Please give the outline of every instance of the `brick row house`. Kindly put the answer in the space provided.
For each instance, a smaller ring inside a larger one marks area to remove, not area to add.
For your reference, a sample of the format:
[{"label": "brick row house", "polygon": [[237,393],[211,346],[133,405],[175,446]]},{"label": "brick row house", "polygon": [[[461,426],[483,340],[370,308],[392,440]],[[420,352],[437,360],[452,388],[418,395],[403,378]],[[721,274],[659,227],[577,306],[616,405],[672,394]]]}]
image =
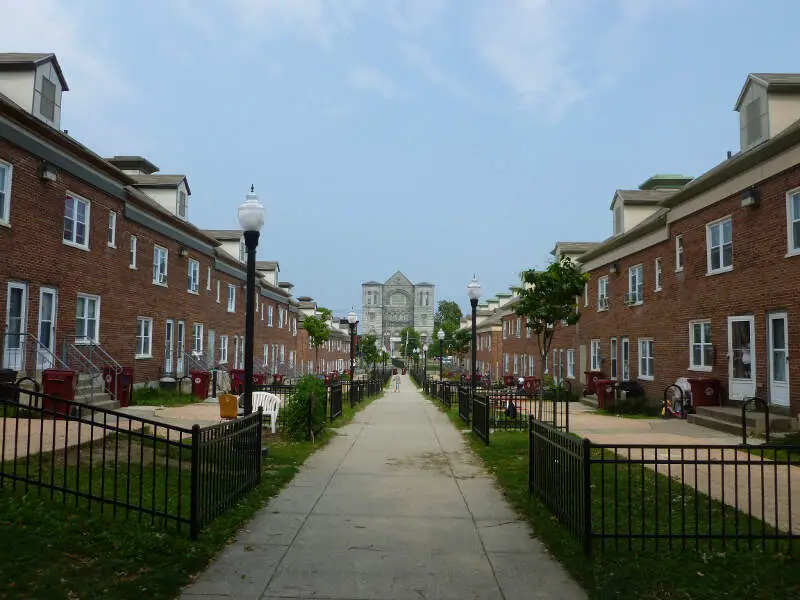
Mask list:
[{"label": "brick row house", "polygon": [[[156,165],[139,156],[100,157],[60,129],[61,100],[68,87],[54,54],[0,54],[0,315],[3,320],[2,367],[38,376],[47,367],[68,367],[83,372],[111,362],[133,367],[136,385],[148,384],[198,368],[244,366],[245,268],[242,235],[238,230],[201,230],[190,222],[191,192],[187,176],[160,173]],[[298,354],[299,302],[292,297],[291,284],[280,281],[278,262],[259,262],[255,299],[255,368],[270,373],[295,371]]]},{"label": "brick row house", "polygon": [[[795,290],[800,280],[800,127],[800,75],[749,74],[735,105],[739,118],[741,149],[697,178],[680,175],[653,175],[636,189],[617,190],[610,200],[612,235],[599,244],[557,244],[552,254],[557,258],[566,254],[581,263],[589,278],[578,306],[582,316],[578,324],[557,333],[549,361],[559,360],[563,351],[566,376],[585,384],[584,371],[599,370],[612,379],[637,382],[652,402],[661,399],[665,387],[683,378],[714,378],[720,383],[722,403],[735,405],[754,395],[768,399],[774,411],[800,415],[800,363],[791,359],[800,353],[800,298]],[[524,374],[531,355],[538,357],[535,339],[525,337],[524,322],[518,335],[516,317],[510,310],[500,317],[505,334],[501,339],[502,373]],[[698,405],[708,400],[694,399]]]}]

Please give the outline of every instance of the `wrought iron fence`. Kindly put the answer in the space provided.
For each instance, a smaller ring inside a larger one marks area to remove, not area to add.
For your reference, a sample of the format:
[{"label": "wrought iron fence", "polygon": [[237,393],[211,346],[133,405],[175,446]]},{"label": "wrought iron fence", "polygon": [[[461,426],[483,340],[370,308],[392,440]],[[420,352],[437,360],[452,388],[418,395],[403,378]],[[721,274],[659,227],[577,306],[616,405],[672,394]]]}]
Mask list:
[{"label": "wrought iron fence", "polygon": [[[472,398],[471,406],[472,410],[472,431],[489,446],[490,441],[490,436],[489,399],[484,395],[474,394]],[[461,406],[461,401],[458,405]]]},{"label": "wrought iron fence", "polygon": [[468,425],[470,424],[471,402],[472,401],[470,388],[466,386],[458,386],[457,390],[458,398],[458,413],[460,418]]},{"label": "wrought iron fence", "polygon": [[560,430],[569,431],[569,402],[566,397],[556,392],[547,391],[543,392],[537,390],[536,394],[515,388],[485,389],[479,388],[481,393],[488,397],[490,416],[490,426],[495,429],[522,431],[527,431],[529,417],[534,416],[538,421],[546,423]]},{"label": "wrought iron fence", "polygon": [[337,418],[343,414],[343,397],[342,382],[333,382],[329,388],[329,418],[332,423]]},{"label": "wrought iron fence", "polygon": [[240,419],[205,428],[185,428],[62,399],[21,388],[0,385],[0,488],[27,493],[47,494],[51,499],[122,518],[133,518],[166,528],[187,529],[192,537],[197,537],[201,529],[260,481],[261,470],[261,411]]},{"label": "wrought iron fence", "polygon": [[761,551],[791,552],[793,544],[800,534],[800,505],[793,498],[800,490],[800,446],[774,445],[664,445],[658,444],[618,445],[597,444],[571,436],[531,417],[530,422],[530,488],[583,543],[585,552],[590,553],[593,547],[634,550],[652,545],[656,548],[706,548],[710,551],[756,547]]}]

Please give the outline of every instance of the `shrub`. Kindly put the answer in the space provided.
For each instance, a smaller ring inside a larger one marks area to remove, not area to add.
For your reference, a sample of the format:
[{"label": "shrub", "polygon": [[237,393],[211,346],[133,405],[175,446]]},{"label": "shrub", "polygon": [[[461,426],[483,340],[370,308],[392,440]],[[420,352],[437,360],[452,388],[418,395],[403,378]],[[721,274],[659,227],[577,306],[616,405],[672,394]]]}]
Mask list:
[{"label": "shrub", "polygon": [[[322,432],[325,427],[325,419],[327,392],[324,382],[311,375],[306,375],[298,381],[294,392],[287,401],[282,411],[282,432],[288,439],[296,441],[307,440],[310,432],[312,438]],[[311,404],[311,409],[309,412],[309,397]]]},{"label": "shrub", "polygon": [[615,400],[609,410],[616,414],[633,414],[653,416],[658,416],[660,413],[660,405],[650,402],[645,397],[641,396],[639,397],[627,397],[623,399]]}]

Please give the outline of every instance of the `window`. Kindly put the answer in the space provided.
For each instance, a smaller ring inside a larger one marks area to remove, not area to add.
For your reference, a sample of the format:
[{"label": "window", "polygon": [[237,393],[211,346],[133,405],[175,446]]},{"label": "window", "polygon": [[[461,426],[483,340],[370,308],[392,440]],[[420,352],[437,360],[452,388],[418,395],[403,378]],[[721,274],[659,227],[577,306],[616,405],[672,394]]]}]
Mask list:
[{"label": "window", "polygon": [[113,211],[109,211],[108,220],[108,234],[107,244],[109,247],[116,248],[116,230],[117,214]]},{"label": "window", "polygon": [[584,286],[584,307],[588,307],[589,303],[588,294],[588,282],[586,282]]},{"label": "window", "polygon": [[187,219],[187,198],[186,193],[179,189],[178,195],[177,208],[177,214],[180,218]]},{"label": "window", "polygon": [[264,318],[264,305],[263,300],[260,307],[260,318],[263,322]]},{"label": "window", "polygon": [[629,268],[629,282],[628,303],[634,305],[643,304],[643,268],[641,264]]},{"label": "window", "polygon": [[600,340],[595,339],[591,341],[590,351],[591,367],[591,371],[599,371],[601,362],[600,351]]},{"label": "window", "polygon": [[728,271],[732,269],[732,219],[729,217],[717,222],[707,225],[707,244],[708,252],[707,256],[708,264],[708,274]]},{"label": "window", "polygon": [[283,328],[284,322],[284,312],[282,308],[279,308],[278,313],[278,328]]},{"label": "window", "polygon": [[235,335],[233,337],[234,344],[234,348],[233,367],[238,368],[239,359],[240,355],[239,337]]},{"label": "window", "polygon": [[620,339],[621,355],[621,373],[623,381],[630,381],[630,347],[628,338],[624,337]]},{"label": "window", "polygon": [[684,267],[684,248],[683,244],[682,235],[677,235],[675,239],[675,271],[678,272],[683,271]]},{"label": "window", "polygon": [[137,268],[137,254],[138,238],[132,234],[130,237],[130,245],[129,266],[132,270]]},{"label": "window", "polygon": [[295,317],[292,322],[292,330],[293,336],[296,336],[297,334],[297,320]]},{"label": "window", "polygon": [[[787,194],[787,225],[788,255],[800,254],[800,189]],[[2,174],[2,163],[0,163],[0,221],[3,221],[2,202],[3,195],[2,192],[3,187]]]},{"label": "window", "polygon": [[695,321],[690,323],[690,369],[710,371],[713,365],[712,326],[710,321]]},{"label": "window", "polygon": [[187,290],[192,293],[198,293],[199,287],[200,266],[199,261],[192,259],[188,261],[188,284]]},{"label": "window", "polygon": [[268,358],[269,354],[268,345],[264,344],[262,349],[263,353],[263,364],[265,367],[268,366]]},{"label": "window", "polygon": [[515,334],[517,338],[521,338],[521,318],[517,318],[516,323],[516,332]]},{"label": "window", "polygon": [[202,355],[203,351],[203,325],[199,323],[195,323],[193,326],[192,353],[196,356]]},{"label": "window", "polygon": [[166,249],[158,246],[154,246],[153,273],[153,284],[165,286],[167,285],[168,252]]},{"label": "window", "polygon": [[504,320],[503,323],[503,339],[506,339],[508,336],[508,322]]},{"label": "window", "polygon": [[88,229],[90,210],[90,203],[86,200],[70,194],[67,194],[65,201],[65,210],[63,234],[63,243],[85,249],[89,248],[89,238]]},{"label": "window", "polygon": [[575,376],[574,369],[575,371],[574,349],[567,349],[567,378],[574,378]]},{"label": "window", "polygon": [[8,224],[10,220],[11,183],[12,177],[12,168],[10,164],[0,161],[0,223]]},{"label": "window", "polygon": [[99,332],[100,298],[96,296],[80,294],[77,296],[76,313],[76,342],[81,343],[97,343],[99,340]]},{"label": "window", "polygon": [[221,298],[220,294],[221,284],[220,280],[217,280],[216,285],[216,302],[220,304],[220,298]]},{"label": "window", "polygon": [[654,373],[654,343],[652,339],[639,339],[639,379],[652,380]]},{"label": "window", "polygon": [[598,311],[603,311],[608,309],[608,286],[609,280],[607,276],[603,276],[598,279]]},{"label": "window", "polygon": [[152,319],[150,318],[138,317],[137,322],[136,347],[136,353],[135,358],[139,359],[152,357]]},{"label": "window", "polygon": [[509,366],[509,355],[507,354],[503,354],[503,361],[504,373],[508,374]]},{"label": "window", "polygon": [[661,258],[655,258],[655,291],[661,291],[662,287],[662,273]]},{"label": "window", "polygon": [[532,329],[530,326],[527,326],[526,329],[526,338],[530,338],[531,337]]},{"label": "window", "polygon": [[610,338],[610,377],[613,381],[618,379],[618,342],[616,338]]},{"label": "window", "polygon": [[55,84],[43,76],[42,81],[40,101],[39,110],[41,115],[46,119],[50,121],[55,121],[55,111],[56,89]]},{"label": "window", "polygon": [[207,291],[211,291],[212,287],[212,269],[210,265],[207,270]]},{"label": "window", "polygon": [[220,355],[219,362],[222,364],[227,364],[228,358],[228,335],[220,335]]},{"label": "window", "polygon": [[230,284],[228,286],[228,295],[227,312],[235,312],[235,286]]}]

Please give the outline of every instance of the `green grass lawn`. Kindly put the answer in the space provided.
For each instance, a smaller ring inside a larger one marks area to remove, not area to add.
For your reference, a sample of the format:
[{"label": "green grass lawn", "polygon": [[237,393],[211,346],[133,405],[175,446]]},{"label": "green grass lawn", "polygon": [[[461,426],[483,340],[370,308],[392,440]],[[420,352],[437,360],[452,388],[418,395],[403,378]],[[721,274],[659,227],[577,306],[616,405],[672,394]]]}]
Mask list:
[{"label": "green grass lawn", "polygon": [[202,401],[191,395],[177,390],[167,390],[159,388],[138,388],[133,391],[131,405],[138,406],[181,406]]},{"label": "green grass lawn", "polygon": [[[579,540],[560,523],[542,502],[528,495],[528,435],[523,432],[492,432],[489,447],[470,433],[471,444],[503,489],[515,509],[529,521],[536,535],[584,588],[593,600],[731,600],[743,598],[762,600],[800,598],[800,560],[773,548],[762,554],[757,543],[753,550],[743,547],[738,550],[729,542],[725,548],[717,541],[711,550],[702,541],[698,551],[692,545],[683,550],[679,541],[670,550],[662,539],[658,548],[651,542],[641,549],[641,542],[629,551],[626,543],[616,550],[611,542],[602,552],[596,540],[592,558],[586,558]],[[604,478],[599,464],[593,467],[592,509],[594,529],[598,531],[604,517],[606,530],[623,532],[640,530],[643,515],[647,531],[666,532],[683,520],[683,510],[690,515],[689,528],[720,530],[724,521],[728,531],[732,531],[738,517],[740,529],[751,519],[728,508],[723,515],[720,504],[712,501],[709,517],[707,497],[690,489],[686,493],[680,492],[681,484],[669,483],[669,478],[639,467],[618,466],[614,475],[609,464]],[[644,484],[647,502],[626,503],[628,485],[634,492]],[[458,428],[464,428],[455,408],[446,413]],[[615,511],[612,501],[615,488],[619,493]],[[694,521],[695,505],[703,508]],[[753,520],[757,531],[761,531],[760,521]],[[659,509],[656,513],[655,495],[659,496]]]},{"label": "green grass lawn", "polygon": [[[269,456],[263,462],[261,483],[203,530],[198,540],[190,541],[186,527],[179,533],[172,527],[152,526],[148,517],[141,520],[133,512],[127,521],[122,510],[116,519],[108,509],[101,515],[95,502],[92,511],[87,510],[85,500],[80,500],[77,507],[73,496],[62,497],[56,493],[53,500],[45,490],[39,495],[32,486],[26,494],[21,484],[14,491],[8,482],[0,490],[0,600],[21,599],[173,599],[180,591],[266,502],[275,495],[291,480],[305,460],[336,433],[330,430],[315,442],[290,442],[269,437]],[[163,496],[165,473],[170,471],[170,487],[189,475],[174,463],[167,467],[166,454],[173,459],[183,450],[157,446],[142,472],[137,463],[130,471],[118,472],[116,488],[108,471],[104,480],[95,467],[82,466],[79,477],[74,464],[54,480],[84,489],[105,485],[105,492],[124,497],[129,479],[134,490],[142,480],[145,490],[156,490],[154,497],[174,510],[180,501],[176,493]],[[371,398],[351,409],[346,403],[342,416],[334,424],[334,428],[347,423],[375,398]],[[32,459],[27,470],[49,478],[48,463]],[[180,504],[188,503],[188,496],[181,495]],[[116,442],[112,439],[105,442],[107,449]],[[101,443],[92,452],[103,452]],[[25,463],[17,462],[17,468],[25,468]],[[87,452],[82,449],[81,454],[85,460]]]}]

